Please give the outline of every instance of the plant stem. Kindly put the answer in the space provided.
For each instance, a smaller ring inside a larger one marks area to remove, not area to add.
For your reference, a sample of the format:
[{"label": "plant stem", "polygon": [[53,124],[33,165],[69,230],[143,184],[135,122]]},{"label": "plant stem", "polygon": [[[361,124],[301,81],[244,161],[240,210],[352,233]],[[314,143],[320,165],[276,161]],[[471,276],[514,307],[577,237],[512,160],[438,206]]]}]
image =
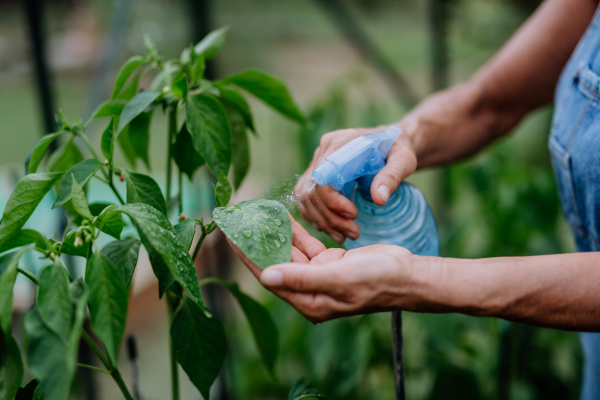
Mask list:
[{"label": "plant stem", "polygon": [[179,214],[183,213],[183,175],[181,169],[179,169],[178,172],[178,179],[179,199]]},{"label": "plant stem", "polygon": [[125,383],[122,378],[121,374],[117,368],[115,368],[110,373],[113,378],[121,390],[122,394],[124,395],[126,400],[134,400],[133,396],[130,394],[128,389]]},{"label": "plant stem", "polygon": [[[177,361],[175,355],[175,351],[173,342],[171,337],[169,337],[170,360],[172,391],[172,400],[179,400],[179,389],[178,368]],[[170,327],[174,318],[174,304],[171,296],[168,290],[165,294],[167,304],[167,308],[169,319],[169,325]]]},{"label": "plant stem", "polygon": [[25,276],[37,285],[39,284],[39,281],[37,277],[32,273],[26,270],[19,268],[17,268],[17,271]]},{"label": "plant stem", "polygon": [[177,126],[177,112],[176,107],[171,107],[169,110],[169,124],[167,148],[167,153],[166,180],[166,202],[168,207],[171,196],[171,192],[172,156],[171,147],[174,138],[176,134]]},{"label": "plant stem", "polygon": [[[109,186],[113,191],[120,203],[124,206],[125,202],[117,190],[113,182],[112,183],[112,179],[110,179],[109,184]],[[112,178],[112,175],[111,176]]]},{"label": "plant stem", "polygon": [[96,344],[94,341],[85,330],[82,330],[82,334],[81,335],[85,342],[89,345],[92,350],[97,356],[106,368],[110,371],[111,367],[109,362],[100,349]]},{"label": "plant stem", "polygon": [[83,140],[89,149],[95,159],[101,162],[91,143],[87,137],[84,133],[81,133],[76,136],[78,136]]},{"label": "plant stem", "polygon": [[79,367],[85,368],[100,372],[107,374],[111,374],[111,372],[110,371],[95,367],[91,365],[79,363],[75,364]]},{"label": "plant stem", "polygon": [[196,261],[195,260],[198,254],[202,244],[204,240],[207,235],[204,229],[204,227],[202,227],[202,233],[196,245],[192,256],[192,260]]}]

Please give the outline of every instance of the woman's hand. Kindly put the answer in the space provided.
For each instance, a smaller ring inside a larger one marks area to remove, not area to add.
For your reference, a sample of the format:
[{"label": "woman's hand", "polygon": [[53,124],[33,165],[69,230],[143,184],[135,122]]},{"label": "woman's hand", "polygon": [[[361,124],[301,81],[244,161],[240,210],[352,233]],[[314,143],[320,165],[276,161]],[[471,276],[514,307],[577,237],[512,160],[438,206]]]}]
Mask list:
[{"label": "woman's hand", "polygon": [[322,243],[308,234],[292,217],[293,237],[292,259],[290,263],[275,265],[262,271],[256,266],[236,247],[232,245],[238,255],[265,287],[289,303],[309,320],[314,323],[344,316],[397,309],[404,294],[403,289],[412,272],[412,254],[404,248],[388,245],[376,245],[348,251],[341,249],[326,249]]},{"label": "woman's hand", "polygon": [[[325,232],[338,243],[343,243],[346,237],[353,239],[358,238],[360,231],[358,225],[353,221],[357,216],[356,206],[348,199],[327,185],[312,187],[312,172],[331,154],[353,139],[366,134],[385,130],[385,125],[376,128],[366,129],[348,129],[335,131],[325,134],[321,139],[320,146],[316,149],[312,162],[297,184],[294,191],[298,199],[298,206],[303,217],[313,225],[317,230]],[[415,171],[417,163],[415,154],[406,135],[401,135],[395,142],[388,155],[386,166],[380,171],[374,179],[371,188],[371,195],[376,204],[383,205],[406,177]]]}]

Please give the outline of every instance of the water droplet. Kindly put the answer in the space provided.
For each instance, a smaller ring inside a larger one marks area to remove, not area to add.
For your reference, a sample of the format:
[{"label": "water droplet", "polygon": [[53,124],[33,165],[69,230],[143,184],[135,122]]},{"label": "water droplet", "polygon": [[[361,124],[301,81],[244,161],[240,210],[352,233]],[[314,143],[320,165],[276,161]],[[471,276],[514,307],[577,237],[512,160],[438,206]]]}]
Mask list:
[{"label": "water droplet", "polygon": [[275,240],[274,241],[275,245],[278,249],[279,248],[281,247],[281,243],[279,241]]},{"label": "water droplet", "polygon": [[222,226],[223,224],[223,228],[227,228],[228,227],[227,223],[223,223]]},{"label": "water droplet", "polygon": [[236,240],[238,238],[238,234],[236,233],[234,233],[233,236]]},{"label": "water droplet", "polygon": [[282,221],[279,219],[274,219],[274,221],[273,221],[275,225],[280,226],[282,225]]},{"label": "water droplet", "polygon": [[279,233],[278,236],[281,243],[285,243],[287,241],[286,237]]},{"label": "water droplet", "polygon": [[252,230],[245,230],[244,229],[243,234],[246,238],[250,238],[251,237],[253,233]]}]

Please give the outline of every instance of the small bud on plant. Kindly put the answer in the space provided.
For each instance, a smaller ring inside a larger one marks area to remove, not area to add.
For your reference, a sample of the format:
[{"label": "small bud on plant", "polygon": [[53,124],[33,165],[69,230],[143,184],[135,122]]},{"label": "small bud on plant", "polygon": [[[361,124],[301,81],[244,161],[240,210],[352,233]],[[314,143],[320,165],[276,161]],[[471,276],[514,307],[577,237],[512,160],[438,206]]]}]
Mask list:
[{"label": "small bud on plant", "polygon": [[125,178],[123,174],[121,173],[119,173],[119,180],[122,182],[126,181],[125,180]]},{"label": "small bud on plant", "polygon": [[165,93],[169,93],[171,90],[170,86],[167,85],[163,87],[162,92]]},{"label": "small bud on plant", "polygon": [[106,158],[103,163],[106,165],[109,165],[109,162]]},{"label": "small bud on plant", "polygon": [[179,216],[179,220],[182,221],[186,221],[186,217],[184,212],[181,212]]},{"label": "small bud on plant", "polygon": [[83,240],[81,236],[76,236],[75,240],[74,241],[74,247],[79,247],[83,245]]}]

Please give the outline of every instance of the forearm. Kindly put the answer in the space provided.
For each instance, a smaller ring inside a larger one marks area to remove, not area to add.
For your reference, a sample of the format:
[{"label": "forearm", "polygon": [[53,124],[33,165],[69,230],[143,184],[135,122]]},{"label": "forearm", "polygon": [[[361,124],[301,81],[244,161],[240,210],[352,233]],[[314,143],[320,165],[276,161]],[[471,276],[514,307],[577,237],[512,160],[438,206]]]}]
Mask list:
[{"label": "forearm", "polygon": [[418,168],[442,164],[469,156],[509,131],[531,110],[551,102],[554,89],[560,73],[590,21],[598,2],[594,0],[546,0],[519,30],[513,36],[491,61],[482,67],[469,82],[435,94],[423,102],[403,119],[399,124],[410,138],[418,160]]},{"label": "forearm", "polygon": [[557,255],[496,258],[468,260],[441,258],[415,257],[415,266],[411,284],[411,295],[403,297],[413,303],[408,307],[417,311],[440,312],[458,312],[479,316],[492,316],[539,326],[582,331],[600,331],[600,256],[596,252]]}]

